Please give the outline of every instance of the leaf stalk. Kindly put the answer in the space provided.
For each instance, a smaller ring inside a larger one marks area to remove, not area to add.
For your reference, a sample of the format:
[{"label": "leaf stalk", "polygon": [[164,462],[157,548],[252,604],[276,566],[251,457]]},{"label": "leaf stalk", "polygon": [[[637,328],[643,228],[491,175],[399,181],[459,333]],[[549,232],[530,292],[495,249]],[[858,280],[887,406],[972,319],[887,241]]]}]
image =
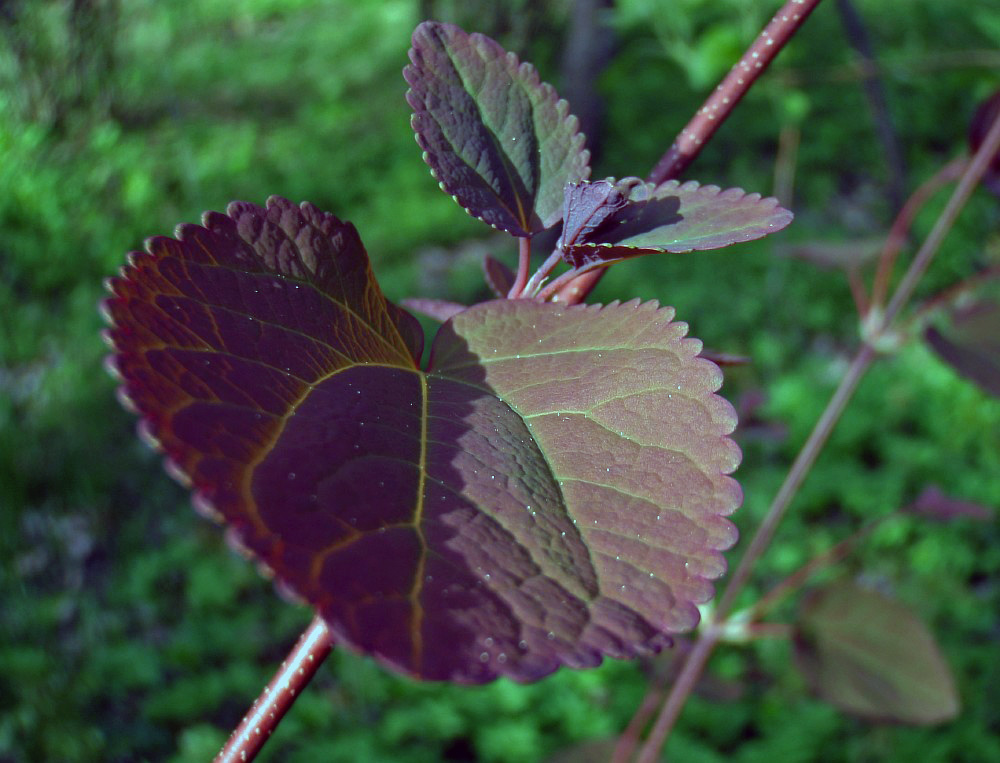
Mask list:
[{"label": "leaf stalk", "polygon": [[332,637],[324,621],[317,614],[307,627],[275,675],[258,697],[215,759],[213,763],[245,763],[254,759],[295,700],[311,679],[332,648]]}]

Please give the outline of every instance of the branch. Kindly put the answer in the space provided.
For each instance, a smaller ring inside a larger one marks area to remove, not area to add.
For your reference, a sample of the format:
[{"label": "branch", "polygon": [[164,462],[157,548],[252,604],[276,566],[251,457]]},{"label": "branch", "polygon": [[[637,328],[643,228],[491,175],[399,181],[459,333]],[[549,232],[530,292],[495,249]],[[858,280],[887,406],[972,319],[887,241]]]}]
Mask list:
[{"label": "branch", "polygon": [[[754,42],[683,129],[649,175],[649,182],[659,184],[678,177],[701,151],[704,145],[727,118],[741,99],[815,8],[821,0],[787,0]],[[553,301],[575,304],[583,301],[604,274],[602,270],[581,276],[565,286]]]},{"label": "branch", "polygon": [[873,344],[878,342],[880,334],[890,328],[893,321],[908,301],[962,207],[1000,148],[1000,116],[998,116],[973,159],[968,164],[951,198],[902,279],[871,338],[861,346],[837,389],[793,464],[724,593],[711,621],[706,623],[657,719],[640,758],[640,763],[653,763],[719,639],[718,624],[724,621],[737,596],[747,581],[754,564],[769,544],[780,521],[812,466],[867,369],[876,356]]},{"label": "branch", "polygon": [[303,633],[275,675],[252,706],[215,759],[215,763],[245,763],[254,759],[303,688],[307,685],[332,648],[332,638],[324,621],[317,615]]}]

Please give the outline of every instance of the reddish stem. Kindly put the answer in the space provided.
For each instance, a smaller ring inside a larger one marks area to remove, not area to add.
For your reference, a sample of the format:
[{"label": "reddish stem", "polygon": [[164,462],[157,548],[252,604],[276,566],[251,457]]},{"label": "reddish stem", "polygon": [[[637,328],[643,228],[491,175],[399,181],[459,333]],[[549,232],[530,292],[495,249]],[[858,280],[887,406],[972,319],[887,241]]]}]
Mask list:
[{"label": "reddish stem", "polygon": [[893,223],[882,250],[873,284],[871,304],[879,309],[883,306],[887,294],[893,268],[899,253],[907,240],[910,229],[917,214],[939,189],[960,177],[968,161],[968,157],[961,157],[950,162],[928,180],[921,184],[905,203]]},{"label": "reddish stem", "polygon": [[326,625],[320,617],[316,616],[301,636],[271,681],[264,689],[215,759],[215,763],[245,763],[254,759],[302,690],[308,683],[332,649],[332,638]]},{"label": "reddish stem", "polygon": [[510,290],[507,296],[508,299],[514,299],[520,296],[523,292],[528,281],[528,277],[530,268],[531,240],[527,237],[519,238],[519,263],[515,281]]},{"label": "reddish stem", "polygon": [[[521,295],[543,299],[538,293],[543,283],[554,270],[562,261],[562,255],[561,250],[556,248],[533,275],[522,290]],[[549,293],[551,284],[545,291]]]},{"label": "reddish stem", "polygon": [[826,551],[810,560],[772,588],[751,607],[749,618],[751,622],[757,621],[768,613],[789,594],[801,588],[812,575],[823,568],[834,565],[846,557],[853,549],[858,542],[866,537],[884,522],[899,515],[899,511],[894,511],[865,525]]},{"label": "reddish stem", "polygon": [[[705,144],[727,118],[738,103],[815,8],[821,0],[788,0],[776,14],[754,42],[683,129],[649,175],[648,181],[657,185],[679,176],[701,151]],[[584,301],[603,275],[603,269],[582,275],[564,287],[554,300],[574,304]]]}]

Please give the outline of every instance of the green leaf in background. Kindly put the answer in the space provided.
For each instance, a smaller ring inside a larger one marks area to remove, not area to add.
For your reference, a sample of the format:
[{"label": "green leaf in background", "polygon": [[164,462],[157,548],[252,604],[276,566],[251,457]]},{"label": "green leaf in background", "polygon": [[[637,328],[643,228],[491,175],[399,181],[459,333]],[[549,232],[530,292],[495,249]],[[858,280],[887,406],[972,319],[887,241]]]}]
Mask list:
[{"label": "green leaf in background", "polygon": [[794,643],[796,663],[815,692],[845,712],[871,719],[917,724],[935,724],[954,718],[959,713],[959,701],[951,673],[927,627],[903,604],[847,581],[841,581],[815,591],[805,599],[796,628]]},{"label": "green leaf in background", "polygon": [[454,25],[426,21],[415,29],[409,64],[403,73],[410,86],[407,98],[414,111],[412,125],[427,162],[443,188],[472,215],[497,228],[526,238],[557,223],[562,216],[563,186],[589,176],[589,155],[577,122],[551,86],[540,81],[537,71],[484,35],[466,33]]},{"label": "green leaf in background", "polygon": [[668,181],[656,187],[637,178],[625,178],[616,182],[610,180],[572,184],[565,189],[565,223],[560,242],[564,257],[574,268],[601,263],[610,263],[630,257],[659,252],[679,253],[720,248],[736,243],[753,240],[781,230],[792,221],[792,213],[779,206],[775,198],[762,198],[758,193],[748,194],[738,188],[723,190],[716,186],[702,186],[695,182]]}]

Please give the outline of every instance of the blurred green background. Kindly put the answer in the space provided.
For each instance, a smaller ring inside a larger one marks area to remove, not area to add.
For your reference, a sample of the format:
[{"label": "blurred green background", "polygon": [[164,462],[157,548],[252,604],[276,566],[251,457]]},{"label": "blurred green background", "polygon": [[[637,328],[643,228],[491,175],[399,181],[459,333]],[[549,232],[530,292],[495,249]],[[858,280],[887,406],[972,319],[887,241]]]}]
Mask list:
[{"label": "blurred green background", "polygon": [[[599,10],[597,36],[586,32],[587,2],[347,0],[190,0],[8,0],[0,12],[0,761],[202,761],[214,754],[310,618],[308,610],[282,601],[252,567],[229,551],[219,530],[198,517],[134,433],[135,421],[117,405],[99,337],[101,284],[143,240],[239,198],[261,203],[272,193],[312,202],[358,224],[389,298],[432,296],[469,302],[486,297],[478,262],[487,250],[512,262],[515,246],[491,236],[436,188],[412,138],[401,73],[413,25],[429,15],[489,34],[537,65],[584,116],[596,148],[595,176],[645,174],[778,4],[735,0],[623,0]],[[752,365],[729,371],[724,392],[743,412],[745,505],[734,518],[745,534],[755,526],[857,345],[857,318],[844,276],[780,254],[792,243],[869,241],[886,230],[900,197],[963,149],[964,131],[977,103],[1000,84],[1000,8],[995,2],[854,0],[878,59],[886,112],[873,111],[837,3],[828,0],[685,176],[780,196],[798,218],[781,236],[720,252],[638,260],[612,269],[593,301],[653,297],[673,306],[710,348],[751,356]],[[1000,533],[995,522],[933,525],[913,519],[888,522],[840,568],[905,601],[933,627],[958,680],[964,713],[945,726],[919,729],[854,721],[808,695],[782,641],[720,651],[710,665],[726,690],[691,700],[665,752],[678,761],[1000,761]],[[610,662],[588,673],[565,670],[530,687],[504,681],[478,688],[413,683],[354,655],[336,652],[269,743],[263,759],[290,761],[532,761],[622,730],[643,696],[653,664]],[[873,369],[801,494],[755,579],[758,593],[871,518],[909,502],[929,483],[962,498],[1000,508],[1000,403],[963,381],[917,343]],[[997,201],[979,191],[948,240],[923,295],[1000,259]],[[918,239],[933,223],[941,197],[915,223]]]}]

